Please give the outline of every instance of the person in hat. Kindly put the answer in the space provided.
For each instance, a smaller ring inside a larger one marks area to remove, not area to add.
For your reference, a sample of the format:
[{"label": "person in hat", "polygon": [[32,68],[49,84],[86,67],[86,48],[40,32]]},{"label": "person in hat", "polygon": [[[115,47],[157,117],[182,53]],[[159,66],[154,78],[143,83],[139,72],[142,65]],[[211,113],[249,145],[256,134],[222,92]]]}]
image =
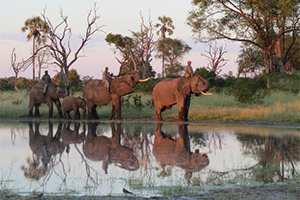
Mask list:
[{"label": "person in hat", "polygon": [[110,73],[108,71],[108,67],[106,67],[104,72],[102,74],[102,79],[106,86],[108,94],[109,93],[111,93],[110,88],[110,83],[111,85],[110,79],[111,81]]},{"label": "person in hat", "polygon": [[49,84],[53,82],[52,81],[50,75],[49,75],[47,70],[46,70],[44,75],[43,76],[41,80],[43,81],[44,87],[44,96],[46,93],[46,91]]},{"label": "person in hat", "polygon": [[188,77],[192,77],[194,72],[193,73],[193,69],[191,65],[191,61],[188,61],[187,64],[187,66],[185,66],[185,76]]}]

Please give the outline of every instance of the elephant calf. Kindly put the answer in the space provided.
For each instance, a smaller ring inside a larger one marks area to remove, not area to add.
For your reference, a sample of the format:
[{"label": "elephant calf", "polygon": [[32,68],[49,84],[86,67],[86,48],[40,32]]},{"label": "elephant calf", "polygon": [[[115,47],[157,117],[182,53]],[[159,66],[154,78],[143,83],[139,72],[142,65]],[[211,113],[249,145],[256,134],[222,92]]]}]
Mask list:
[{"label": "elephant calf", "polygon": [[76,97],[68,96],[64,98],[62,102],[62,109],[64,117],[67,119],[66,113],[68,115],[68,119],[72,119],[70,113],[73,109],[74,114],[74,118],[76,119],[80,119],[80,114],[79,109],[80,107],[83,111],[83,118],[85,118],[86,110],[86,101],[83,99],[79,97]]}]

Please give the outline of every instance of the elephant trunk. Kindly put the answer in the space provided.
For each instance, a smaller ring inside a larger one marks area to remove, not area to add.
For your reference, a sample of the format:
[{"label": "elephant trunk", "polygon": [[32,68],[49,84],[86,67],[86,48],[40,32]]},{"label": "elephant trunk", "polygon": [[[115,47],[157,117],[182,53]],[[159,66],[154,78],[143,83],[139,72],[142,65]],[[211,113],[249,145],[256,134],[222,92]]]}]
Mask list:
[{"label": "elephant trunk", "polygon": [[208,81],[201,76],[199,74],[198,76],[203,83],[204,83],[202,87],[200,88],[202,92],[205,92],[209,90],[209,85],[210,87],[209,81]]}]

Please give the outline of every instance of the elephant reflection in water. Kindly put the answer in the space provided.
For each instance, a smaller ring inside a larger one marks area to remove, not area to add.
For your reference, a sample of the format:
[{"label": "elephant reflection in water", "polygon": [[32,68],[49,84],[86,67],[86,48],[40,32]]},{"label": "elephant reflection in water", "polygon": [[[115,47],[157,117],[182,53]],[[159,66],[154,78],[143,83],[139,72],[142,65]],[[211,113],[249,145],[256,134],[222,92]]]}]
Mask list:
[{"label": "elephant reflection in water", "polygon": [[[33,128],[33,122],[28,122],[29,126],[29,145],[33,153],[32,160],[28,156],[27,161],[29,167],[22,166],[21,168],[24,172],[25,177],[35,180],[38,180],[45,175],[48,170],[48,165],[51,161],[52,157],[58,154],[62,154],[66,146],[60,141],[61,132],[62,128],[62,122],[59,123],[55,136],[53,136],[53,126],[52,122],[49,122],[49,131],[47,136],[41,134],[39,130],[40,122],[35,122],[35,131]],[[41,161],[41,166],[40,164]]]},{"label": "elephant reflection in water", "polygon": [[66,146],[66,152],[69,153],[70,151],[70,144],[79,144],[83,142],[84,142],[85,138],[86,127],[84,122],[83,125],[83,130],[80,134],[79,131],[80,127],[80,123],[76,122],[73,130],[70,128],[71,124],[71,122],[69,121],[65,123],[62,129],[62,131],[61,135],[62,141]]},{"label": "elephant reflection in water", "polygon": [[122,132],[121,123],[117,123],[117,129],[115,129],[114,123],[111,123],[112,137],[110,138],[103,136],[97,136],[96,132],[98,123],[88,123],[88,132],[83,147],[83,152],[86,157],[91,160],[96,161],[103,161],[102,167],[106,174],[108,173],[108,168],[109,164],[113,163],[121,168],[131,171],[134,171],[138,169],[140,165],[138,160],[135,156],[133,150],[120,144]]},{"label": "elephant reflection in water", "polygon": [[188,131],[187,124],[178,124],[179,137],[177,141],[173,139],[170,134],[162,132],[161,130],[163,123],[158,123],[156,130],[156,135],[154,140],[153,149],[153,154],[156,159],[160,164],[163,170],[160,174],[167,175],[171,173],[171,171],[167,172],[166,173],[165,166],[169,165],[173,166],[177,166],[185,170],[185,174],[184,176],[188,184],[190,184],[190,180],[192,176],[193,172],[201,171],[204,168],[209,165],[209,159],[206,153],[199,153],[198,148],[194,153],[190,151],[190,144]]}]

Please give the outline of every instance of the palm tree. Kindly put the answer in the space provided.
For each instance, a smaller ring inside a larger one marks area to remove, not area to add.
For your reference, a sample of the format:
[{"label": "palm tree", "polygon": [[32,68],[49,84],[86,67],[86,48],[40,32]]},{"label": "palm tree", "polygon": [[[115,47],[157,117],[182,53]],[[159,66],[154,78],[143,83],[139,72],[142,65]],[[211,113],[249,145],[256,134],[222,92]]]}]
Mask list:
[{"label": "palm tree", "polygon": [[[36,51],[36,44],[40,45],[43,41],[43,44],[46,40],[46,35],[44,34],[47,34],[49,28],[47,24],[38,16],[37,16],[30,19],[27,19],[25,22],[25,26],[21,28],[22,33],[23,32],[25,32],[28,30],[29,32],[27,36],[27,40],[29,41],[29,40],[33,39],[33,56],[35,55]],[[33,80],[35,80],[35,58],[34,57],[32,62],[33,64]],[[43,32],[43,36],[42,34]]]},{"label": "palm tree", "polygon": [[[172,23],[173,23],[172,19],[169,17],[164,17],[166,16],[160,17],[159,15],[158,19],[159,19],[161,23],[157,23],[154,27],[159,28],[157,32],[157,35],[159,35],[161,34],[163,41],[166,37],[166,33],[169,33],[167,34],[172,35],[173,33],[174,28],[175,28]],[[164,59],[164,54],[162,57],[162,75],[163,77],[165,72]]]}]

